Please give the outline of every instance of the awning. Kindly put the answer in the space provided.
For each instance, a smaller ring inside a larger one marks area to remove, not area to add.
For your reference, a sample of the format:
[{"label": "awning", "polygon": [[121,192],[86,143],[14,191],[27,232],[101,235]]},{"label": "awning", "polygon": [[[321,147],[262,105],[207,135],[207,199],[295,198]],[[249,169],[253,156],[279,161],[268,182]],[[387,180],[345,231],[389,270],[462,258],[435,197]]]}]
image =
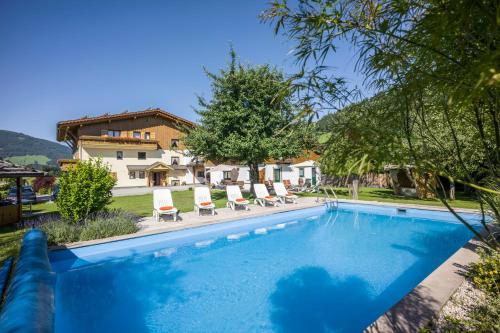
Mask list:
[{"label": "awning", "polygon": [[316,162],[312,160],[309,160],[296,164],[290,166],[295,167],[299,167],[297,168],[304,167],[314,167],[316,166]]},{"label": "awning", "polygon": [[127,169],[130,171],[145,171],[151,165],[127,165]]},{"label": "awning", "polygon": [[172,167],[162,162],[156,162],[150,165],[127,165],[127,169],[130,171],[166,171],[175,170]]},{"label": "awning", "polygon": [[210,173],[211,172],[216,171],[231,171],[236,168],[238,168],[238,166],[230,165],[221,164],[214,167],[209,168]]}]

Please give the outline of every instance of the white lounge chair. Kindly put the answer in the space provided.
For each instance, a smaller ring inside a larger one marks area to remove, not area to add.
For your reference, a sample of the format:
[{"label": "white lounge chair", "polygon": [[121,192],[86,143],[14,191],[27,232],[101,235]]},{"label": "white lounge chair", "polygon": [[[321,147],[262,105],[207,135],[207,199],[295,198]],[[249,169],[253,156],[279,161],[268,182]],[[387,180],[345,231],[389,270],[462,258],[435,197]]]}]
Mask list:
[{"label": "white lounge chair", "polygon": [[202,210],[207,210],[211,212],[211,215],[215,215],[215,206],[212,201],[209,188],[206,186],[202,186],[200,187],[195,187],[194,190],[194,197],[195,203],[194,208],[196,212],[200,215]]},{"label": "white lounge chair", "polygon": [[273,185],[276,195],[280,201],[284,204],[288,203],[286,202],[296,203],[298,196],[294,194],[287,191],[283,183],[273,183]]},{"label": "white lounge chair", "polygon": [[264,184],[254,184],[254,189],[256,197],[254,201],[255,204],[259,204],[264,207],[266,204],[270,204],[274,206],[278,206],[278,198],[274,197],[275,196],[270,196],[266,187]]},{"label": "white lounge chair", "polygon": [[156,222],[159,222],[161,215],[171,215],[174,221],[178,220],[177,219],[178,211],[173,204],[171,193],[170,189],[157,189],[153,191],[153,216]]},{"label": "white lounge chair", "polygon": [[249,201],[242,196],[241,191],[238,185],[228,185],[226,188],[227,195],[228,199],[227,206],[231,208],[232,210],[236,210],[237,207],[242,207],[246,210],[249,210]]}]

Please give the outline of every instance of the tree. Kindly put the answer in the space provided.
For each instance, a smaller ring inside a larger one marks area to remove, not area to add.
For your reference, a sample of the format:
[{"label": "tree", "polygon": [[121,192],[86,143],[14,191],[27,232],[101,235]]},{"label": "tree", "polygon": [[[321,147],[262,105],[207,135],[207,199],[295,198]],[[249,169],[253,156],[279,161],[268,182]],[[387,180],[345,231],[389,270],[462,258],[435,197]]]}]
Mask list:
[{"label": "tree", "polygon": [[103,164],[102,160],[98,159],[95,160],[91,159],[86,161],[78,161],[76,166],[63,173],[59,180],[60,184],[60,188],[56,202],[62,216],[68,219],[74,223],[82,222],[90,215],[103,209],[111,202],[112,196],[112,189],[116,183],[116,179],[111,176],[109,167]]},{"label": "tree", "polygon": [[[406,159],[422,173],[429,173],[436,177],[436,186],[431,188],[452,213],[491,248],[498,248],[499,244],[492,233],[484,239],[448,205],[444,189],[437,176],[447,177],[451,181],[460,182],[474,189],[482,208],[493,216],[496,223],[500,221],[499,191],[500,177],[500,85],[498,41],[500,26],[498,22],[499,2],[492,0],[467,1],[445,0],[388,0],[384,1],[366,0],[299,0],[296,6],[290,8],[286,0],[278,0],[263,15],[264,20],[274,20],[277,33],[282,32],[296,43],[294,54],[303,69],[295,78],[297,90],[305,101],[313,100],[330,106],[336,99],[347,99],[338,93],[344,87],[340,78],[332,79],[327,62],[342,40],[350,42],[358,51],[358,69],[365,74],[367,83],[377,91],[390,94],[392,103],[386,103],[387,112],[400,119],[396,138],[405,141]],[[361,155],[358,160],[376,160],[378,156]],[[330,155],[333,166],[335,157]],[[488,229],[483,217],[483,226]],[[322,161],[328,164],[326,156]]]},{"label": "tree", "polygon": [[185,139],[185,143],[192,154],[218,162],[235,161],[248,165],[250,169],[250,178],[252,185],[258,182],[258,165],[269,159],[281,160],[299,156],[303,151],[307,135],[307,129],[303,121],[294,121],[296,114],[288,88],[288,83],[281,72],[267,65],[257,66],[245,66],[237,63],[235,51],[230,50],[231,61],[228,68],[222,70],[217,74],[206,72],[211,81],[212,95],[211,99],[198,98],[200,107],[197,111],[200,117],[201,125],[190,131]]}]

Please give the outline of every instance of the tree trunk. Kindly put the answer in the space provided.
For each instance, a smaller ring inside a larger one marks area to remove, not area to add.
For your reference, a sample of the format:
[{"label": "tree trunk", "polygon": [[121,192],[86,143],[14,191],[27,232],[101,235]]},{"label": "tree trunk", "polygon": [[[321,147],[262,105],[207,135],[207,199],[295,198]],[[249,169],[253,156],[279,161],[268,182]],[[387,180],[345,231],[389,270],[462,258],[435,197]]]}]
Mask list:
[{"label": "tree trunk", "polygon": [[359,178],[356,174],[354,177],[353,175],[352,186],[352,199],[357,200],[358,200],[359,184]]},{"label": "tree trunk", "polygon": [[250,181],[251,185],[250,190],[253,196],[254,195],[255,196],[254,188],[254,184],[259,182],[259,176],[258,163],[250,163],[248,164],[250,171]]}]

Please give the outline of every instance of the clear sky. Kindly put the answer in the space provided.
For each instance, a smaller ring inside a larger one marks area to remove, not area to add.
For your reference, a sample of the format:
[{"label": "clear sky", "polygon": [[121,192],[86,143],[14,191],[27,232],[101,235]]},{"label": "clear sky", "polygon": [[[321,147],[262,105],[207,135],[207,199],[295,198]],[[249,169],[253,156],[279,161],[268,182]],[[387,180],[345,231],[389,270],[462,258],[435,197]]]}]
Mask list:
[{"label": "clear sky", "polygon": [[[55,141],[55,129],[57,121],[109,113],[118,113],[125,110],[134,111],[157,107],[191,120],[196,120],[196,95],[210,96],[209,81],[203,71],[203,66],[213,72],[227,65],[229,46],[231,42],[242,62],[252,64],[270,63],[289,73],[296,71],[290,51],[293,46],[279,36],[274,36],[272,27],[259,21],[258,14],[267,7],[268,1],[246,0],[177,0],[148,0],[144,1],[110,0],[0,0],[0,129],[5,129]],[[353,72],[355,62],[352,50],[344,46],[335,57],[335,67],[356,85],[362,81]]]}]

